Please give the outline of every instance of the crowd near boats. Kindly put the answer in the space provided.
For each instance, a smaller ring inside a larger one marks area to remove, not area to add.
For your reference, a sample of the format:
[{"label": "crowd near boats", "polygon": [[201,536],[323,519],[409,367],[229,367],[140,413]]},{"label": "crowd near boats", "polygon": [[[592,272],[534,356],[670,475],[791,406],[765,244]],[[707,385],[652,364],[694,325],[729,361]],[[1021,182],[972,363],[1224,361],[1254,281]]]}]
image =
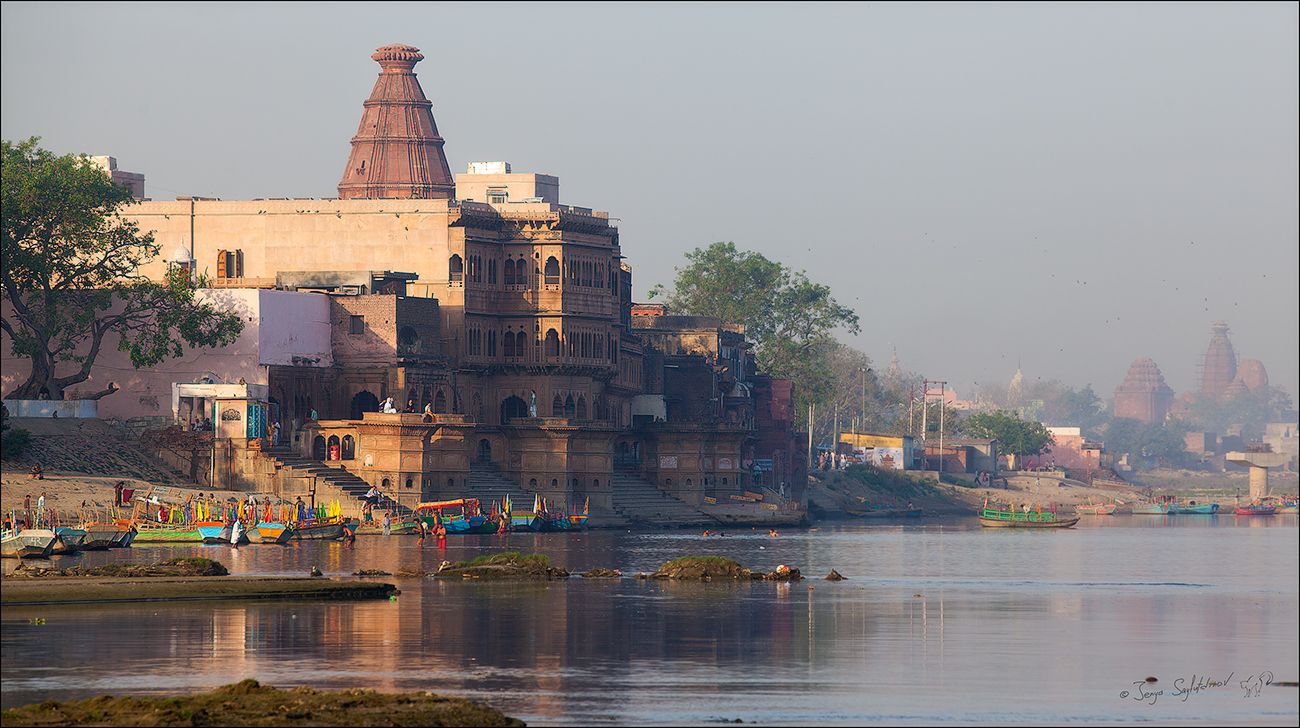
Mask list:
[{"label": "crowd near boats", "polygon": [[126,547],[134,543],[283,544],[293,540],[337,540],[350,538],[363,524],[370,529],[383,529],[384,534],[431,536],[517,532],[565,532],[586,530],[590,504],[566,508],[537,495],[530,510],[515,510],[509,498],[485,509],[476,498],[420,503],[408,513],[385,512],[376,514],[369,505],[363,512],[363,518],[346,517],[338,500],[317,504],[283,500],[271,494],[251,494],[246,501],[221,500],[213,496],[186,497],[182,502],[175,490],[156,486],[143,493],[131,494],[129,505],[85,505],[76,513],[63,513],[41,506],[38,510],[6,515],[0,552],[4,558],[41,558],[84,551]]}]

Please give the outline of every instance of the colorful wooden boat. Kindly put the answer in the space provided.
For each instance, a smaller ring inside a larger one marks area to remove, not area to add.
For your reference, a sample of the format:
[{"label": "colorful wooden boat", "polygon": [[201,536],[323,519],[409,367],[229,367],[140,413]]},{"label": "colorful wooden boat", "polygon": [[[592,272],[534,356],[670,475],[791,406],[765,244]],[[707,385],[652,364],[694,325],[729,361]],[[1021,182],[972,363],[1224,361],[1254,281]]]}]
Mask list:
[{"label": "colorful wooden boat", "polygon": [[1132,513],[1136,515],[1171,515],[1171,504],[1159,502],[1152,502],[1150,503],[1144,503],[1134,504],[1132,508]]},{"label": "colorful wooden boat", "polygon": [[1257,504],[1250,504],[1245,506],[1237,506],[1234,510],[1234,514],[1240,516],[1249,516],[1272,515],[1276,513],[1276,507],[1271,505]]},{"label": "colorful wooden boat", "polygon": [[294,540],[336,540],[343,537],[344,523],[342,518],[325,518],[323,519],[312,519],[295,523],[290,538]]},{"label": "colorful wooden boat", "polygon": [[107,550],[115,539],[120,541],[122,532],[117,526],[100,524],[83,524],[82,528],[87,532],[81,546],[82,551],[90,551]]},{"label": "colorful wooden boat", "polygon": [[1216,503],[1203,503],[1199,504],[1194,501],[1187,503],[1174,503],[1170,504],[1170,514],[1185,515],[1213,515],[1217,513],[1221,506]]},{"label": "colorful wooden boat", "polygon": [[54,531],[47,529],[24,529],[19,531],[4,531],[0,538],[0,557],[21,559],[26,558],[47,558],[52,553],[57,537]]},{"label": "colorful wooden boat", "polygon": [[1294,502],[1285,502],[1276,507],[1276,513],[1281,514],[1295,514],[1300,513],[1300,503]]},{"label": "colorful wooden boat", "polygon": [[53,555],[70,554],[79,552],[88,532],[82,529],[70,527],[58,527],[54,529],[56,536],[56,541],[51,553]]},{"label": "colorful wooden boat", "polygon": [[1059,518],[1056,514],[1049,511],[1031,510],[1027,512],[1014,510],[1004,510],[985,506],[979,513],[980,525],[986,527],[1017,528],[1069,528],[1073,526],[1079,521],[1079,517]]},{"label": "colorful wooden boat", "polygon": [[204,543],[212,544],[225,542],[229,544],[230,534],[226,523],[222,521],[200,521],[194,525]]},{"label": "colorful wooden boat", "polygon": [[440,526],[446,529],[446,533],[462,535],[498,533],[501,529],[501,521],[492,519],[482,513],[478,500],[471,497],[446,501],[418,503],[413,513],[430,528],[435,530]]},{"label": "colorful wooden boat", "polygon": [[293,534],[292,528],[286,524],[278,522],[259,522],[248,530],[246,535],[249,542],[265,544],[283,544],[290,540]]},{"label": "colorful wooden boat", "polygon": [[[194,525],[141,522],[137,526],[133,541],[143,543],[175,543],[179,542],[194,543],[200,543],[204,540],[203,536]],[[129,536],[130,532],[122,532],[123,539]]]},{"label": "colorful wooden boat", "polygon": [[1104,503],[1102,504],[1081,504],[1075,506],[1075,513],[1082,515],[1114,515],[1118,508],[1117,504],[1111,503]]}]

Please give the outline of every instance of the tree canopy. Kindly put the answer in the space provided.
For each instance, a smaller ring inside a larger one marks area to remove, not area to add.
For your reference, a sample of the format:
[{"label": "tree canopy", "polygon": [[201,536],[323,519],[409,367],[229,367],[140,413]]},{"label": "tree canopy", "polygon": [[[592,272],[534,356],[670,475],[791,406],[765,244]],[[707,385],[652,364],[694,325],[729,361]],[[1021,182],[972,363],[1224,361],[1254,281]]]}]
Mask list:
[{"label": "tree canopy", "polygon": [[832,333],[838,329],[857,334],[860,320],[853,310],[836,302],[827,286],[810,281],[803,271],[797,271],[753,251],[738,250],[733,242],[716,242],[707,247],[696,249],[687,254],[688,265],[677,269],[672,291],[656,285],[649,293],[650,298],[663,298],[673,313],[714,316],[726,322],[744,324],[748,338],[754,342],[758,366],[770,375],[796,380],[801,405],[827,401],[836,380],[829,361],[839,344]]},{"label": "tree canopy", "polygon": [[[43,392],[52,399],[62,399],[66,389],[86,380],[109,334],[116,335],[120,351],[128,353],[135,368],[150,366],[183,354],[183,346],[223,346],[233,342],[243,328],[240,318],[195,298],[196,285],[187,269],[173,270],[161,283],[141,276],[138,269],[159,254],[152,235],[121,216],[121,210],[134,202],[128,189],[115,183],[83,155],[56,155],[39,147],[37,137],[16,143],[3,140],[3,264],[0,276],[4,301],[10,304],[0,324],[11,338],[13,354],[31,359],[31,375],[8,396],[35,399]],[[98,398],[116,391],[111,387],[83,397]]]},{"label": "tree canopy", "polygon": [[1021,419],[1017,413],[1003,410],[975,413],[963,419],[963,431],[973,436],[992,438],[997,439],[999,452],[1021,456],[1039,454],[1047,445],[1054,444],[1053,436],[1042,423],[1032,420]]}]

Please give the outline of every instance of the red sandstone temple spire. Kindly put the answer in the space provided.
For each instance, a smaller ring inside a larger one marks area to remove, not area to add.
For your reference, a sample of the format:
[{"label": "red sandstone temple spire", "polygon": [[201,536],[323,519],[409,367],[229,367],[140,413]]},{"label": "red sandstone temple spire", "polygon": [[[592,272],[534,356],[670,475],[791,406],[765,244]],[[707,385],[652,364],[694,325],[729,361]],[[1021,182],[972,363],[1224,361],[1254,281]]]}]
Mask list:
[{"label": "red sandstone temple spire", "polygon": [[454,182],[443,150],[444,140],[440,137],[427,99],[413,71],[414,65],[424,58],[417,48],[399,43],[380,47],[372,56],[382,69],[369,97],[365,102],[363,114],[357,134],[351,140],[351,154],[337,190],[341,199],[394,198],[449,199],[454,197]]}]

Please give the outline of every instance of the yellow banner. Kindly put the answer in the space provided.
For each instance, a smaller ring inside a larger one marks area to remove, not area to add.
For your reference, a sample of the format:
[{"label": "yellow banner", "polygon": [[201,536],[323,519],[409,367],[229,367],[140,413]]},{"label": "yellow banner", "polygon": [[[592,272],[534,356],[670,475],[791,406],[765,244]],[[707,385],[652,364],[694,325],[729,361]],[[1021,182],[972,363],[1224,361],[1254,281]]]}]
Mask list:
[{"label": "yellow banner", "polygon": [[849,444],[859,448],[873,448],[877,447],[890,448],[904,448],[904,438],[899,436],[879,435],[860,433],[841,433],[840,442]]}]

